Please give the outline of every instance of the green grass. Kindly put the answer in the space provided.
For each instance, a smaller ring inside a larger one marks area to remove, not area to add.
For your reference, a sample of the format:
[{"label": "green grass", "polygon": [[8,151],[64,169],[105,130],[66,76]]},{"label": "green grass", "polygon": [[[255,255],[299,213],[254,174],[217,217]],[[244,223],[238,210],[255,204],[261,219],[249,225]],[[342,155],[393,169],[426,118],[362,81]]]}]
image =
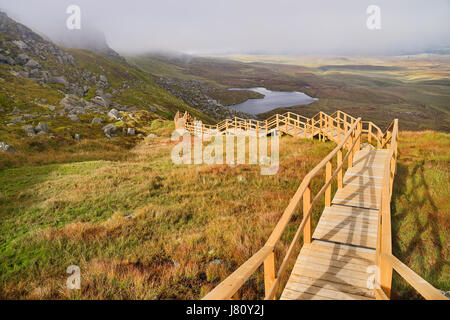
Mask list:
[{"label": "green grass", "polygon": [[[167,141],[173,126],[167,122],[154,120],[149,128],[160,136],[138,145],[120,159],[71,162],[54,164],[32,165],[0,170],[0,298],[63,299],[196,299],[203,296],[259,249],[267,238],[305,174],[333,149],[334,144],[282,137],[280,148],[280,169],[276,176],[260,176],[259,167],[243,165],[232,168],[224,165],[173,165],[169,158],[174,144]],[[442,290],[449,290],[448,218],[449,214],[449,134],[428,131],[419,133],[404,132],[400,134],[400,153],[392,203],[393,253],[425,279]],[[240,293],[243,299],[261,298],[263,294],[263,275],[259,269],[244,286]],[[82,291],[70,291],[65,288],[65,269],[72,263],[81,267]],[[302,217],[296,213],[275,252],[279,258],[286,250]],[[393,297],[404,299],[418,298],[417,293],[394,274]],[[323,177],[319,176],[312,184],[313,192],[318,192]],[[313,214],[313,227],[317,223],[322,207],[318,205]],[[131,212],[136,214],[133,219],[125,219]]]}]

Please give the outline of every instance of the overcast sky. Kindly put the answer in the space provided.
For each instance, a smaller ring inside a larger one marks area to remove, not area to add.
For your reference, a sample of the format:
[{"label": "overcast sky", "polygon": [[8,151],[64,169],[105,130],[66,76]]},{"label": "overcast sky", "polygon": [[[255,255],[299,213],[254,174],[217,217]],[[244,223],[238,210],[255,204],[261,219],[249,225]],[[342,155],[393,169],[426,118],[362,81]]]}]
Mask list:
[{"label": "overcast sky", "polygon": [[[430,49],[450,47],[450,0],[308,0],[104,0],[0,0],[0,9],[6,11],[11,17],[52,38],[65,29],[66,9],[69,4],[79,5],[82,12],[82,26],[93,25],[104,32],[110,46],[121,53],[136,53],[157,50],[166,50],[205,54],[236,53],[309,54],[396,54]],[[381,30],[369,30],[366,25],[368,5],[378,5],[381,9]]]}]

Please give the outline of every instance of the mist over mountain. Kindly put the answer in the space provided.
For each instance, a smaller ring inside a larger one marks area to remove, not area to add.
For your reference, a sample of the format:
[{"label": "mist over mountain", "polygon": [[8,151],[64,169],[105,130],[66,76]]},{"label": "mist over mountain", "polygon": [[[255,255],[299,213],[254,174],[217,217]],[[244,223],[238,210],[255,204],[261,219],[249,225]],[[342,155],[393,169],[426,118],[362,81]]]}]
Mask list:
[{"label": "mist over mountain", "polygon": [[68,35],[65,25],[67,7],[73,3],[67,0],[44,0],[32,2],[25,0],[0,0],[0,6],[13,18],[48,36],[53,40],[71,46],[104,49],[104,41],[98,37],[98,29],[104,33],[109,46],[118,52],[132,54],[158,50],[173,51],[195,54],[222,54],[233,53],[298,55],[309,54],[368,55],[392,55],[437,50],[450,47],[450,2],[446,0],[423,1],[419,0],[406,1],[402,0],[396,1],[380,0],[375,3],[381,10],[381,29],[369,30],[366,25],[369,16],[365,10],[374,2],[367,0],[333,1],[329,0],[317,2],[292,0],[207,1],[203,0],[182,1],[130,0],[126,2],[101,0],[93,1],[81,0],[76,3],[81,8],[83,33],[73,31]]}]

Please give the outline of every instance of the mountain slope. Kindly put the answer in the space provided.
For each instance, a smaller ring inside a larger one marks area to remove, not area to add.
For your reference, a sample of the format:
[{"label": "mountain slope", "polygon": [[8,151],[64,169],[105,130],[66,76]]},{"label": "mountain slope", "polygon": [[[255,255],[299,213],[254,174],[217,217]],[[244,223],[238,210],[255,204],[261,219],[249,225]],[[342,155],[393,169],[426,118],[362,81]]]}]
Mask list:
[{"label": "mountain slope", "polygon": [[[49,151],[82,148],[78,154],[85,154],[90,152],[89,142],[101,145],[106,154],[120,146],[128,149],[150,132],[151,121],[171,119],[177,111],[187,111],[205,122],[210,123],[214,120],[179,100],[155,84],[151,75],[129,65],[123,58],[108,54],[102,54],[80,49],[67,49],[59,47],[0,12],[0,141],[12,147],[9,151],[17,150],[18,154],[8,157],[0,147],[0,167],[23,163],[29,155]],[[109,124],[114,127],[112,132],[105,132],[104,126]],[[45,157],[38,157],[42,162]]]}]

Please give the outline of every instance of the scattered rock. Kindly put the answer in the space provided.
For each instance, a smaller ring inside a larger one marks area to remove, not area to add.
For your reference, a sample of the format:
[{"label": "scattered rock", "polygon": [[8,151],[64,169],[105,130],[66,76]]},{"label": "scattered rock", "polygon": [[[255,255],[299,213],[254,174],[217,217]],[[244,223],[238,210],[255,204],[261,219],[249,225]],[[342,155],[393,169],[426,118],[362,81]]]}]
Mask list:
[{"label": "scattered rock", "polygon": [[91,102],[92,102],[103,107],[107,108],[109,105],[104,98],[100,97],[101,96],[97,96],[92,99],[91,98]]},{"label": "scattered rock", "polygon": [[211,260],[210,265],[213,264],[217,264],[217,265],[221,264],[221,260],[220,259],[216,259],[212,261]]},{"label": "scattered rock", "polygon": [[81,121],[80,120],[76,114],[69,114],[68,116],[70,120],[77,122]]},{"label": "scattered rock", "polygon": [[55,111],[56,107],[54,106],[48,106],[48,109],[51,111]]},{"label": "scattered rock", "polygon": [[100,76],[100,81],[105,83],[109,83],[108,82],[107,78],[103,75]]},{"label": "scattered rock", "polygon": [[10,120],[11,122],[16,123],[20,122],[24,122],[24,117],[22,116],[17,116],[19,117],[15,117]]},{"label": "scattered rock", "polygon": [[81,139],[81,138],[80,134],[75,134],[74,137],[75,140],[80,141]]},{"label": "scattered rock", "polygon": [[27,126],[23,126],[22,129],[26,131],[28,135],[28,136],[33,137],[36,135],[36,132],[34,127],[30,125],[25,125]]},{"label": "scattered rock", "polygon": [[58,77],[50,77],[48,81],[49,83],[54,84],[60,84],[66,86],[66,87],[69,86],[69,83],[64,76],[60,76]]},{"label": "scattered rock", "polygon": [[17,41],[12,41],[14,44],[22,50],[24,50],[28,49],[28,45],[22,41],[20,40],[15,40]]},{"label": "scattered rock", "polygon": [[125,216],[125,219],[131,219],[135,217],[136,213],[134,212],[129,215]]},{"label": "scattered rock", "polygon": [[122,119],[122,118],[119,111],[115,109],[111,109],[107,115],[109,118],[113,118],[118,120]]},{"label": "scattered rock", "polygon": [[19,65],[24,65],[31,59],[28,55],[24,54],[19,54],[16,58]]},{"label": "scattered rock", "polygon": [[137,133],[135,133],[135,129],[133,128],[128,128],[127,133],[127,135],[132,136],[133,136]]},{"label": "scattered rock", "polygon": [[0,142],[0,152],[13,153],[15,153],[16,152],[15,148],[11,146],[4,142]]},{"label": "scattered rock", "polygon": [[13,59],[10,57],[5,56],[0,54],[0,63],[11,65],[12,65],[12,66],[16,64],[14,59]]},{"label": "scattered rock", "polygon": [[25,65],[26,68],[33,69],[40,68],[40,64],[36,61],[32,59],[30,59]]},{"label": "scattered rock", "polygon": [[91,122],[91,124],[101,124],[103,123],[103,119],[101,118],[96,118],[98,117],[94,118]]},{"label": "scattered rock", "polygon": [[102,129],[105,134],[108,138],[111,138],[118,135],[115,133],[117,132],[117,128],[116,126],[112,124],[105,125]]},{"label": "scattered rock", "polygon": [[150,134],[146,137],[149,138],[156,138],[159,137],[155,134]]},{"label": "scattered rock", "polygon": [[40,122],[35,128],[35,132],[39,134],[40,133],[46,134],[50,132],[50,130],[48,126],[45,122]]}]

